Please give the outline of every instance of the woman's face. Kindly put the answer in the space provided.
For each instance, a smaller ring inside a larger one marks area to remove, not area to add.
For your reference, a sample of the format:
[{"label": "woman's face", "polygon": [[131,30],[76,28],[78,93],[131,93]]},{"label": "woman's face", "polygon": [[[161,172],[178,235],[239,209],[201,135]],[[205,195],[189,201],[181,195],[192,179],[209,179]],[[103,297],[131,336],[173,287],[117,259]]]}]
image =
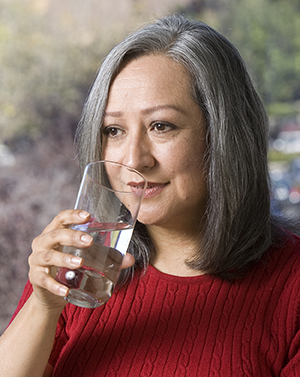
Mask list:
[{"label": "woman's face", "polygon": [[169,58],[159,55],[141,56],[131,61],[124,66],[111,85],[102,131],[103,143],[102,159],[119,162],[134,168],[144,175],[148,182],[148,187],[138,216],[139,221],[147,225],[157,225],[172,228],[189,229],[197,227],[206,207],[206,181],[203,169],[203,156],[206,148],[205,135],[205,124],[203,115],[199,107],[192,98],[191,85],[191,79],[185,68]]}]

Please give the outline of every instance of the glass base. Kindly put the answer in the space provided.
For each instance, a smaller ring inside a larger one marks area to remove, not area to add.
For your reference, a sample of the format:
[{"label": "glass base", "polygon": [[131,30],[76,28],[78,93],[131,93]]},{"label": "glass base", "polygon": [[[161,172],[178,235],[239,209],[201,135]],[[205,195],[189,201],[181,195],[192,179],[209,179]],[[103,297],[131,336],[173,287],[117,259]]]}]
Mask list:
[{"label": "glass base", "polygon": [[66,301],[74,305],[85,308],[89,308],[91,309],[96,308],[104,304],[104,302],[97,300],[95,297],[80,289],[70,289],[69,293],[65,298]]}]

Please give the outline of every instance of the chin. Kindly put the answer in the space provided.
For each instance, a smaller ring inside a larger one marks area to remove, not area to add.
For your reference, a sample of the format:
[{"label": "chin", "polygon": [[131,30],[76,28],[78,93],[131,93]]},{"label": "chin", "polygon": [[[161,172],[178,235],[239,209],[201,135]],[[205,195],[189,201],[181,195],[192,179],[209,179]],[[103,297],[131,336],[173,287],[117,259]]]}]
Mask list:
[{"label": "chin", "polygon": [[154,225],[158,222],[155,220],[153,220],[153,217],[141,216],[141,217],[139,216],[137,220],[141,223],[145,225]]},{"label": "chin", "polygon": [[159,225],[161,222],[161,218],[159,215],[161,214],[153,214],[153,212],[149,213],[140,213],[138,216],[137,220],[141,223],[145,225]]}]

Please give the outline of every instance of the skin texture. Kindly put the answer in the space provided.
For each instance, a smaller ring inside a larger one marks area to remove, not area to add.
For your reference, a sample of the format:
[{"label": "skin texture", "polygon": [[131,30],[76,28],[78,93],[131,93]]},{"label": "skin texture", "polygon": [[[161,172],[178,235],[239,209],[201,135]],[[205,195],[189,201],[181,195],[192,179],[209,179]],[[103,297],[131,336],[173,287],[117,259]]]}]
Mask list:
[{"label": "skin texture", "polygon": [[[186,70],[180,65],[165,57],[159,56],[144,56],[132,61],[125,66],[113,83],[109,95],[103,129],[103,157],[108,160],[120,162],[136,169],[145,176],[150,186],[145,195],[138,219],[145,224],[157,225],[174,229],[179,225],[188,229],[193,226],[195,221],[199,223],[199,213],[204,213],[206,202],[206,183],[202,169],[202,160],[206,145],[203,115],[198,105],[194,102],[190,90],[190,79]],[[153,70],[158,65],[159,69]]]},{"label": "skin texture", "polygon": [[[141,56],[129,62],[123,67],[111,86],[102,130],[103,142],[103,158],[122,163],[136,169],[144,175],[149,185],[139,213],[138,220],[146,225],[154,243],[156,251],[152,264],[163,271],[176,274],[195,274],[187,269],[180,271],[175,265],[184,267],[186,258],[193,252],[198,244],[196,238],[199,233],[200,221],[205,212],[207,191],[205,175],[203,169],[203,157],[206,147],[204,118],[200,108],[193,99],[191,92],[190,77],[185,68],[169,58],[159,55]],[[165,267],[157,262],[160,254],[165,261]],[[174,260],[174,269],[170,268],[170,260]]]}]

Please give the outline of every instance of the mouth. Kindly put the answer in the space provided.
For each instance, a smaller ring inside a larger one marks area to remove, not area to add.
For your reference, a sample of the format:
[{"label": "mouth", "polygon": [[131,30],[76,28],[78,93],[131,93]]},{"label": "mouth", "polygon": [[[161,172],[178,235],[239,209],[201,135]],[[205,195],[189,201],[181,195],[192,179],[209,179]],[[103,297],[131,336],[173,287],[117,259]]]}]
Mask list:
[{"label": "mouth", "polygon": [[[147,187],[144,194],[144,199],[152,198],[162,192],[164,188],[169,184],[167,183],[161,183],[151,182],[147,182]],[[139,183],[131,182],[129,184],[133,192],[137,192],[143,189],[144,189],[144,182]]]}]

